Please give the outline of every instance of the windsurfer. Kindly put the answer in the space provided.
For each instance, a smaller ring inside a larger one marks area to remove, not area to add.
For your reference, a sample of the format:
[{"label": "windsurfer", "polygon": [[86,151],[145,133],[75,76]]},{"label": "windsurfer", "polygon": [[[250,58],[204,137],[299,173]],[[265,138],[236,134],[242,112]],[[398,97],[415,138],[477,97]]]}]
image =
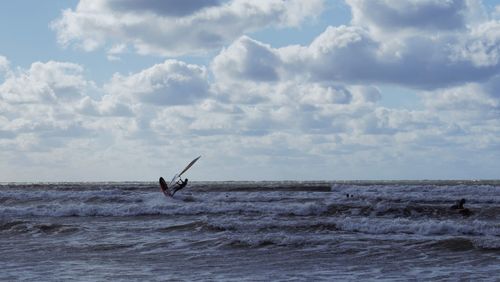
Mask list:
[{"label": "windsurfer", "polygon": [[178,191],[182,189],[187,185],[188,181],[187,177],[183,182],[182,179],[178,179],[180,180],[176,182],[177,186],[173,189],[172,196]]}]

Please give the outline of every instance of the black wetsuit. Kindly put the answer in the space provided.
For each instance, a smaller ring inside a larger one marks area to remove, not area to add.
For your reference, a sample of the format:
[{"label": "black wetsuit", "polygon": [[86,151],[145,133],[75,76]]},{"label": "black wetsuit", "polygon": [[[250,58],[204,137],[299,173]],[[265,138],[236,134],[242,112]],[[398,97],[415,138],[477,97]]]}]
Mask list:
[{"label": "black wetsuit", "polygon": [[463,205],[464,205],[466,201],[464,200],[466,199],[461,199],[460,201],[456,201],[458,202],[454,205],[449,208],[451,209],[464,209]]},{"label": "black wetsuit", "polygon": [[180,180],[176,184],[178,185],[173,189],[172,196],[178,191],[182,189],[187,185],[188,181],[187,177],[184,181]]},{"label": "black wetsuit", "polygon": [[472,211],[467,208],[464,208],[463,204],[464,205],[466,201],[465,199],[462,199],[459,201],[454,205],[450,207],[451,209],[456,210],[462,215],[464,216],[468,216],[472,215]]}]

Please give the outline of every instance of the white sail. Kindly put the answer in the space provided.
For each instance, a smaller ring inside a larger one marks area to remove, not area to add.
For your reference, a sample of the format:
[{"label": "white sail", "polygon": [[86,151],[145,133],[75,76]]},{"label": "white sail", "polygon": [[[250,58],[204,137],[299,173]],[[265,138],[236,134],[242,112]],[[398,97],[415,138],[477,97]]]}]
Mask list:
[{"label": "white sail", "polygon": [[180,176],[185,172],[200,158],[202,157],[200,156],[198,156],[198,157],[191,161],[178,175],[178,177],[182,177]]},{"label": "white sail", "polygon": [[174,176],[170,182],[168,186],[169,187],[173,187],[176,183],[181,177],[181,175],[187,171],[200,157],[201,159],[201,156],[199,156],[193,160],[179,173],[174,175]]}]

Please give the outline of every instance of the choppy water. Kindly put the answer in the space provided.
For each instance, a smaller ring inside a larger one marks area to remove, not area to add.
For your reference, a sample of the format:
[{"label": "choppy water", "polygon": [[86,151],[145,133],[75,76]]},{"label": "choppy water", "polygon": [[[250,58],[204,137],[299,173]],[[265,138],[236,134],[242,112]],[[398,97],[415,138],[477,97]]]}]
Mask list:
[{"label": "choppy water", "polygon": [[[500,270],[500,181],[432,182],[195,182],[171,199],[164,197],[156,183],[74,183],[0,184],[0,280],[62,281],[73,280],[150,280],[232,280],[236,281],[305,280],[368,280],[373,279],[396,280],[444,280],[453,279],[498,281]],[[467,199],[466,205],[473,213],[468,218],[449,208],[459,198]]]}]

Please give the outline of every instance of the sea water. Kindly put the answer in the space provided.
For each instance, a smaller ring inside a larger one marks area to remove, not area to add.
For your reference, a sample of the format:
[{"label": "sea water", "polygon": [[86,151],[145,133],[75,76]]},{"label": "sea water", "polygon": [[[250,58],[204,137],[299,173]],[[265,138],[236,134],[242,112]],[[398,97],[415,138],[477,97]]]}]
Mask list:
[{"label": "sea water", "polygon": [[[200,281],[269,281],[292,280],[296,281],[369,280],[445,280],[498,281],[500,270],[500,181],[393,181],[383,182],[353,181],[349,182],[194,182],[171,198],[165,198],[156,182],[146,183],[5,183],[0,185],[0,280],[61,281],[130,281],[136,280],[159,281],[171,280]],[[466,217],[449,207],[462,198],[466,199],[465,207],[473,212]]]}]

